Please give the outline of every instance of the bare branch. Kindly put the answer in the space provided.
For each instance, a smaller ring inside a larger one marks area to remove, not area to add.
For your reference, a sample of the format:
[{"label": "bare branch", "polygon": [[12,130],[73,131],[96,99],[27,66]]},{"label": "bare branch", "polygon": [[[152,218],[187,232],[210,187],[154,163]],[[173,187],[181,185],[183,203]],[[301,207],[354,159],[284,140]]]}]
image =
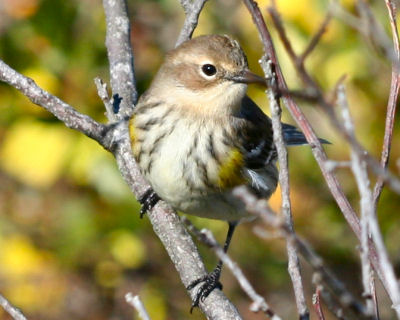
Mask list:
[{"label": "bare branch", "polygon": [[[390,0],[385,0],[388,11],[390,24],[391,25],[392,35],[394,46],[394,60],[392,63],[392,75],[390,92],[387,107],[387,111],[385,125],[385,129],[382,152],[381,155],[380,163],[383,168],[387,168],[389,161],[395,117],[397,103],[400,87],[400,72],[399,68],[400,60],[400,48],[398,31],[397,27],[396,10],[395,4]],[[379,177],[374,189],[374,202],[375,212],[382,191],[384,186],[384,182],[382,178]]]},{"label": "bare branch", "polygon": [[[303,63],[299,65],[299,60],[291,48],[290,42],[287,36],[283,26],[280,21],[278,12],[274,8],[270,8],[270,12],[272,16],[279,35],[286,48],[292,53],[288,54],[291,58],[297,72],[301,79],[311,92],[313,92],[317,98],[317,103],[328,116],[331,123],[337,130],[348,142],[359,156],[363,158],[376,175],[382,178],[388,185],[391,189],[400,194],[400,179],[387,170],[384,169],[361,145],[354,136],[349,135],[343,126],[343,124],[339,121],[334,112],[333,106],[324,96],[319,86],[308,73],[305,68]],[[285,85],[284,90],[287,89]]]},{"label": "bare branch", "polygon": [[133,296],[133,294],[129,292],[125,295],[125,299],[128,304],[129,304],[134,308],[135,308],[138,313],[140,318],[143,320],[150,320],[150,318],[139,296],[137,295]]},{"label": "bare branch", "polygon": [[125,0],[103,0],[103,4],[105,12],[107,28],[106,35],[106,43],[110,68],[110,81],[114,100],[124,97],[120,102],[118,114],[114,119],[108,119],[111,121],[120,120],[131,115],[133,108],[137,101],[138,95],[136,88],[136,82],[134,74],[134,68],[132,50],[130,39],[130,23],[128,15],[127,5]]},{"label": "bare branch", "polygon": [[[279,104],[278,95],[274,90],[276,87],[276,75],[272,70],[270,61],[264,56],[260,61],[262,67],[265,75],[272,83],[267,90],[267,94],[270,104],[273,132],[273,141],[278,153],[279,169],[279,182],[281,187],[282,203],[282,211],[289,229],[294,233],[294,228],[292,216],[290,196],[288,158],[287,150],[285,145],[282,131],[281,114],[281,109]],[[301,275],[300,265],[296,250],[296,248],[291,241],[287,241],[288,263],[288,271],[292,281],[295,295],[296,304],[300,320],[301,319],[309,319],[309,312],[307,307]]]},{"label": "bare branch", "polygon": [[97,122],[88,116],[80,113],[72,107],[57,97],[52,95],[38,86],[35,81],[19,73],[0,60],[0,80],[5,82],[18,90],[27,97],[34,103],[44,108],[50,112],[60,120],[68,127],[79,131],[101,144],[105,149],[110,150],[112,147],[112,140],[113,140],[111,128]]},{"label": "bare branch", "polygon": [[338,280],[328,268],[324,265],[322,260],[307,243],[292,232],[288,227],[271,209],[268,205],[268,203],[265,199],[258,200],[245,186],[235,188],[234,195],[240,199],[246,206],[246,210],[250,213],[260,216],[266,225],[280,230],[285,237],[295,245],[297,250],[302,256],[311,266],[318,275],[318,278],[325,282],[332,291],[337,296],[340,303],[343,307],[351,310],[357,314],[360,319],[375,319],[367,314],[364,305],[355,299],[353,295],[349,292],[342,282]]},{"label": "bare branch", "polygon": [[27,318],[23,315],[21,311],[12,305],[5,297],[0,294],[0,304],[7,313],[15,320],[27,320]]},{"label": "bare branch", "polygon": [[202,10],[207,0],[179,0],[184,10],[185,14],[185,20],[179,36],[175,46],[178,46],[185,41],[191,38],[194,31],[197,26],[200,13]]},{"label": "bare branch", "polygon": [[113,119],[115,116],[114,112],[113,105],[109,97],[107,89],[107,84],[103,82],[103,80],[99,78],[95,78],[94,81],[97,88],[98,94],[100,98],[101,98],[106,109],[106,114],[108,119]]},{"label": "bare branch", "polygon": [[218,243],[215,239],[212,233],[208,229],[198,230],[185,216],[181,219],[192,233],[202,242],[212,249],[220,260],[230,269],[232,273],[238,281],[240,285],[243,290],[249,297],[253,302],[250,309],[254,312],[263,311],[270,319],[275,320],[279,320],[281,319],[269,306],[263,297],[256,293],[254,289],[239,267],[229,256]]},{"label": "bare branch", "polygon": [[312,303],[313,303],[316,314],[317,314],[318,320],[325,320],[325,318],[322,309],[320,298],[320,290],[318,286],[317,287],[312,299]]},{"label": "bare branch", "polygon": [[[306,138],[312,149],[313,154],[318,164],[332,194],[343,214],[346,220],[358,238],[360,235],[360,228],[358,219],[354,211],[344,193],[334,173],[325,169],[325,162],[327,161],[327,157],[318,138],[310,124],[301,110],[293,99],[289,96],[284,96],[283,101],[294,119],[305,135]],[[262,42],[264,46],[264,50],[274,64],[276,73],[278,78],[279,90],[289,91],[279,66],[274,48],[273,47],[272,40],[257,4],[252,0],[244,0],[244,1],[250,12],[260,34]]]},{"label": "bare branch", "polygon": [[327,308],[335,315],[337,319],[342,320],[347,320],[347,319],[344,314],[344,310],[341,305],[337,302],[329,291],[325,289],[326,288],[322,285],[321,280],[319,275],[315,273],[313,276],[313,283],[315,283],[317,288],[319,292],[320,297],[322,298]]},{"label": "bare branch", "polygon": [[[120,120],[115,127],[115,135],[119,138],[113,151],[120,171],[136,198],[140,198],[150,187],[141,174],[133,158],[131,148],[126,117],[130,112],[136,99],[136,92],[134,87],[132,62],[133,58],[130,49],[130,39],[126,33],[125,17],[127,17],[125,0],[103,0],[107,21],[107,48],[110,58],[116,53],[117,57],[111,58],[110,69],[113,98],[117,95],[126,103],[119,111],[115,118]],[[206,274],[206,270],[196,247],[193,241],[176,214],[166,203],[161,201],[147,214],[155,232],[160,239],[178,272],[185,287],[195,280]],[[200,302],[200,308],[208,319],[241,319],[237,310],[221,291],[215,289],[205,300]],[[192,298],[196,298],[194,292],[189,292]]]},{"label": "bare branch", "polygon": [[[374,210],[372,200],[372,195],[369,188],[370,183],[365,162],[351,148],[351,168],[356,179],[356,180],[360,195],[360,200],[361,216],[360,220],[361,228],[361,253],[362,281],[364,290],[363,295],[366,299],[367,311],[368,315],[372,315],[375,308],[372,298],[371,285],[373,274],[372,276],[371,264],[369,260],[369,244],[368,246],[371,219],[374,214]],[[341,84],[338,89],[338,94],[337,103],[340,108],[341,113],[345,127],[349,135],[354,135],[354,128],[347,102],[347,98],[343,84]]]},{"label": "bare branch", "polygon": [[[362,237],[361,241],[362,249],[362,256],[363,278],[364,289],[369,301],[367,309],[369,314],[373,315],[372,294],[370,289],[371,277],[370,263],[368,259],[368,241],[369,233],[371,233],[373,241],[377,249],[378,261],[385,281],[388,285],[387,289],[398,318],[400,319],[400,290],[398,280],[394,272],[394,269],[389,259],[387,251],[378,224],[378,222],[374,213],[373,198],[367,171],[366,164],[360,156],[352,150],[352,169],[355,176],[361,199],[361,215]],[[354,129],[351,120],[346,99],[343,86],[339,91],[338,101],[338,105],[341,109],[345,127],[349,135],[354,135]]]},{"label": "bare branch", "polygon": [[[300,77],[310,90],[313,90],[318,97],[318,104],[325,112],[333,125],[342,136],[348,141],[351,146],[353,151],[356,152],[358,157],[367,163],[370,168],[379,176],[386,181],[391,188],[397,192],[400,192],[400,180],[388,171],[382,168],[378,162],[374,158],[370,156],[353,135],[348,132],[342,122],[335,116],[333,105],[327,101],[322,92],[317,84],[307,72],[303,65],[296,64],[297,59],[295,58],[293,62]],[[398,299],[396,290],[393,289],[393,284],[388,282],[388,277],[384,275],[381,269],[383,265],[379,255],[379,249],[377,246],[376,250],[371,245],[370,241],[368,241],[369,245],[370,257],[372,263],[390,296],[395,306]],[[282,41],[288,42],[283,26],[279,25],[277,28]],[[359,239],[363,242],[359,224],[356,234]],[[274,22],[280,24],[279,20],[275,18]],[[380,236],[378,228],[377,230],[377,237]]]},{"label": "bare branch", "polygon": [[328,12],[325,17],[319,28],[315,34],[312,38],[307,47],[298,59],[299,59],[299,64],[304,64],[305,59],[309,56],[319,42],[323,35],[326,31],[329,24],[332,18],[332,16],[330,12]]}]

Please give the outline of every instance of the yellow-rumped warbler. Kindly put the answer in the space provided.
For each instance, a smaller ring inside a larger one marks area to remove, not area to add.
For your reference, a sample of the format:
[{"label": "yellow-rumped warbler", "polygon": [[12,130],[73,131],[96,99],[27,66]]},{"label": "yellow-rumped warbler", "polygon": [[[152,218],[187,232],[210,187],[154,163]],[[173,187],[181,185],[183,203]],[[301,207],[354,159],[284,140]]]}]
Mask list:
[{"label": "yellow-rumped warbler", "polygon": [[[150,208],[161,198],[177,210],[190,214],[208,218],[226,220],[229,224],[228,234],[224,248],[227,249],[235,227],[239,220],[248,216],[242,203],[231,194],[232,188],[242,184],[247,184],[261,197],[268,198],[277,188],[278,172],[275,164],[276,156],[271,121],[251,99],[246,96],[247,84],[256,82],[265,83],[264,79],[250,72],[245,54],[238,43],[227,36],[208,35],[198,37],[185,42],[167,54],[166,58],[149,88],[140,98],[130,122],[130,134],[134,156],[142,172],[152,187],[140,201],[143,205],[141,215]],[[197,306],[200,300],[205,298],[216,287],[222,288],[219,279],[222,265],[221,261],[214,271],[189,285],[189,290],[199,283],[204,282],[192,306]],[[304,136],[292,126],[283,124],[284,138],[287,145],[295,145],[307,143]]]}]

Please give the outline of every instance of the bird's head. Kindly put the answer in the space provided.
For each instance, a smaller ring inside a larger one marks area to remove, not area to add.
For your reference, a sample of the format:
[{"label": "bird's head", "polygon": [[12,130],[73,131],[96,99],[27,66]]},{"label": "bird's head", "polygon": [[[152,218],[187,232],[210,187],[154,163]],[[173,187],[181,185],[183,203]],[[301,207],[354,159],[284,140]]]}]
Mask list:
[{"label": "bird's head", "polygon": [[248,83],[265,83],[265,80],[249,71],[246,57],[238,42],[226,36],[214,35],[205,35],[187,41],[168,53],[165,60],[153,82],[149,93],[157,96],[184,109],[189,109],[194,112],[213,116],[219,114],[231,114],[236,112],[240,106],[241,101],[246,93]]}]

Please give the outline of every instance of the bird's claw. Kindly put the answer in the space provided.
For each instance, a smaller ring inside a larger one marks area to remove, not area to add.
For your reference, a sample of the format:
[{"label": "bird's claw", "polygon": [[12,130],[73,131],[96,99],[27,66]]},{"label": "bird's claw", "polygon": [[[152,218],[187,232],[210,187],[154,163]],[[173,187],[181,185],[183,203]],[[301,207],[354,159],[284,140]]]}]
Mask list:
[{"label": "bird's claw", "polygon": [[138,200],[139,202],[142,206],[140,210],[140,218],[142,218],[145,213],[153,208],[159,200],[161,200],[159,196],[156,194],[152,188],[149,188]]},{"label": "bird's claw", "polygon": [[196,294],[196,296],[191,306],[190,312],[191,314],[194,308],[199,306],[200,301],[204,301],[207,297],[213,290],[217,288],[222,290],[222,285],[219,280],[221,273],[221,268],[217,267],[212,272],[202,277],[197,279],[190,284],[187,288],[187,290],[190,290],[197,286],[199,283],[203,283],[199,288]]}]

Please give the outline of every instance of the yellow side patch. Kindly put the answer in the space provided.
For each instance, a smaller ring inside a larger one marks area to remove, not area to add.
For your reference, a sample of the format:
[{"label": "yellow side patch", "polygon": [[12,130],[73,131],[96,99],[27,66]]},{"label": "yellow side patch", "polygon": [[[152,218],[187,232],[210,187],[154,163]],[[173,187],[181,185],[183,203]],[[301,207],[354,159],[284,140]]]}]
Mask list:
[{"label": "yellow side patch", "polygon": [[135,140],[135,132],[134,121],[134,117],[133,115],[129,121],[129,132],[132,146],[134,144]]},{"label": "yellow side patch", "polygon": [[234,148],[230,153],[225,161],[219,169],[218,179],[217,183],[219,188],[224,189],[228,189],[243,184],[245,180],[242,174],[242,169],[244,165],[244,159],[242,154],[238,148]]}]

